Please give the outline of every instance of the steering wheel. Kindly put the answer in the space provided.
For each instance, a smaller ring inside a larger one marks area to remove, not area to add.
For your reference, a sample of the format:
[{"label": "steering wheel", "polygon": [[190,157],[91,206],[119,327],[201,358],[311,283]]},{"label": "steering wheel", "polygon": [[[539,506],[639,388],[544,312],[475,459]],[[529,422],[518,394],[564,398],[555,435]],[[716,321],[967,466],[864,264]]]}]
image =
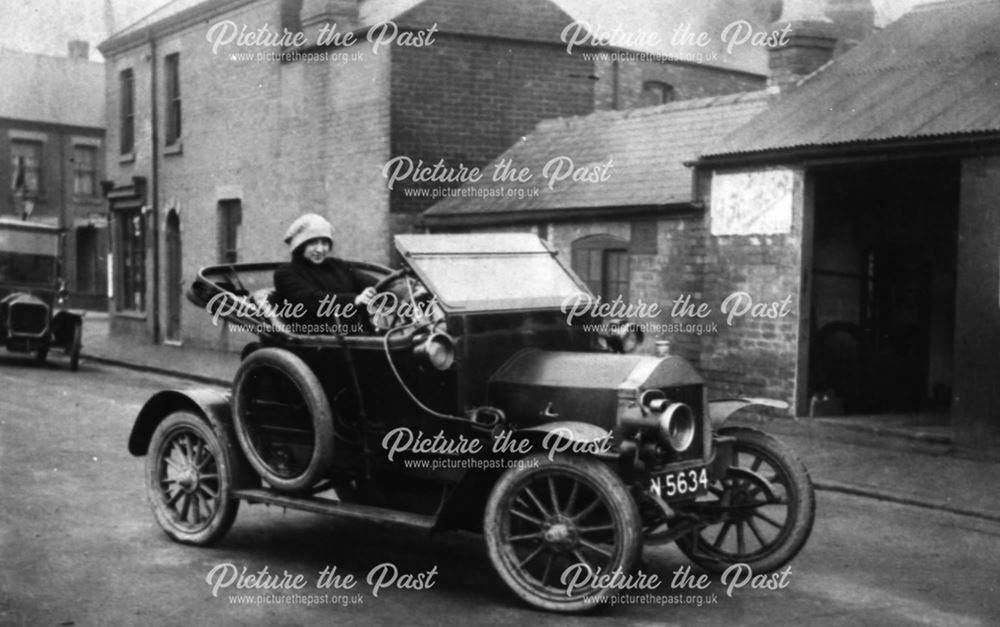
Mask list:
[{"label": "steering wheel", "polygon": [[383,292],[388,285],[410,273],[410,269],[404,266],[392,272],[381,279],[372,288],[377,292]]},{"label": "steering wheel", "polygon": [[[387,275],[377,282],[373,287],[376,292],[373,302],[377,307],[375,311],[371,312],[371,322],[377,331],[383,333],[392,328],[409,323],[418,322],[419,314],[419,308],[416,302],[423,297],[414,293],[419,290],[424,294],[428,293],[421,287],[414,288],[412,271],[407,267],[403,267]],[[402,280],[408,281],[405,294],[401,294],[387,288],[394,283]]]}]

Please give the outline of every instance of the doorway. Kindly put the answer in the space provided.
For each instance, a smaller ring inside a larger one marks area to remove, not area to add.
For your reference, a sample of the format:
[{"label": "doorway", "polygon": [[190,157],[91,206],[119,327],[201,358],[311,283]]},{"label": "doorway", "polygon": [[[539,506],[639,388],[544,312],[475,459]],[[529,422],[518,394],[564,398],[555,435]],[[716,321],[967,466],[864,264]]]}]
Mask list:
[{"label": "doorway", "polygon": [[166,326],[165,341],[172,343],[179,343],[181,339],[181,293],[183,284],[181,239],[180,230],[180,219],[176,210],[171,210],[167,215],[165,232],[166,254]]},{"label": "doorway", "polygon": [[929,408],[946,409],[950,403],[953,378],[955,291],[960,164],[957,160],[914,160],[816,169],[810,338],[809,391],[812,408],[821,403],[824,414],[857,414],[922,411]]}]

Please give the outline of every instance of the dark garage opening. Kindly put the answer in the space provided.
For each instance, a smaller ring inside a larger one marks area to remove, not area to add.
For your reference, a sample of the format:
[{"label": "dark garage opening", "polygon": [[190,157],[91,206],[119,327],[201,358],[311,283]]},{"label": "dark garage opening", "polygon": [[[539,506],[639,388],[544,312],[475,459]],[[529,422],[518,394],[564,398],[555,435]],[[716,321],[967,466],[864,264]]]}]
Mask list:
[{"label": "dark garage opening", "polygon": [[815,415],[857,414],[943,410],[949,406],[953,381],[954,322],[960,163],[956,160],[914,160],[816,169],[809,378],[810,411]]}]

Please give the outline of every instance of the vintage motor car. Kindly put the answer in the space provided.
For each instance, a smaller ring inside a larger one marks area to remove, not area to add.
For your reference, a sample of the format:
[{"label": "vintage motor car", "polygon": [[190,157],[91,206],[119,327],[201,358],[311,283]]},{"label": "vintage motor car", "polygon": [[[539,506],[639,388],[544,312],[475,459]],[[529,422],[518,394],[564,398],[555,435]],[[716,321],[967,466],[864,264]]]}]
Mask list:
[{"label": "vintage motor car", "polygon": [[52,347],[62,348],[68,356],[71,370],[77,371],[82,343],[82,313],[58,309],[65,294],[64,282],[61,277],[63,230],[49,225],[0,218],[0,336],[6,349],[12,352],[33,354],[37,362],[45,362]]},{"label": "vintage motor car", "polygon": [[148,400],[137,416],[128,444],[131,454],[146,457],[147,492],[155,519],[172,540],[202,546],[220,539],[232,525],[241,501],[437,531],[460,529],[481,532],[496,573],[518,597],[540,609],[572,612],[592,609],[618,589],[563,576],[567,569],[586,574],[632,574],[644,545],[675,542],[693,562],[714,573],[741,562],[760,573],[781,568],[801,550],[811,532],[815,505],[813,488],[804,465],[781,443],[758,430],[723,425],[729,414],[753,401],[741,398],[708,404],[705,382],[690,364],[678,356],[623,353],[638,344],[638,333],[627,325],[610,326],[603,335],[583,327],[584,315],[568,321],[565,303],[593,302],[586,286],[541,239],[529,234],[401,235],[394,238],[403,266],[397,270],[355,263],[379,281],[367,328],[333,327],[329,334],[306,335],[276,309],[270,289],[275,262],[204,267],[188,297],[217,319],[252,328],[260,338],[245,348],[230,392],[209,388],[161,391]]}]

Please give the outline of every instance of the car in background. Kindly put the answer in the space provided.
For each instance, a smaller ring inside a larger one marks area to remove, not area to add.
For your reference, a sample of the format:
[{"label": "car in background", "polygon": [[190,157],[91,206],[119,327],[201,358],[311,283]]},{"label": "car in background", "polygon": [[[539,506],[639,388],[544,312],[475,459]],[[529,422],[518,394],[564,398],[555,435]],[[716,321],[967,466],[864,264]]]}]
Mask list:
[{"label": "car in background", "polygon": [[78,369],[82,340],[82,313],[62,309],[61,305],[66,292],[62,275],[62,263],[64,231],[58,227],[25,221],[0,219],[0,341],[8,351],[33,355],[37,362],[44,363],[52,348],[62,349],[68,356],[71,371]]}]

